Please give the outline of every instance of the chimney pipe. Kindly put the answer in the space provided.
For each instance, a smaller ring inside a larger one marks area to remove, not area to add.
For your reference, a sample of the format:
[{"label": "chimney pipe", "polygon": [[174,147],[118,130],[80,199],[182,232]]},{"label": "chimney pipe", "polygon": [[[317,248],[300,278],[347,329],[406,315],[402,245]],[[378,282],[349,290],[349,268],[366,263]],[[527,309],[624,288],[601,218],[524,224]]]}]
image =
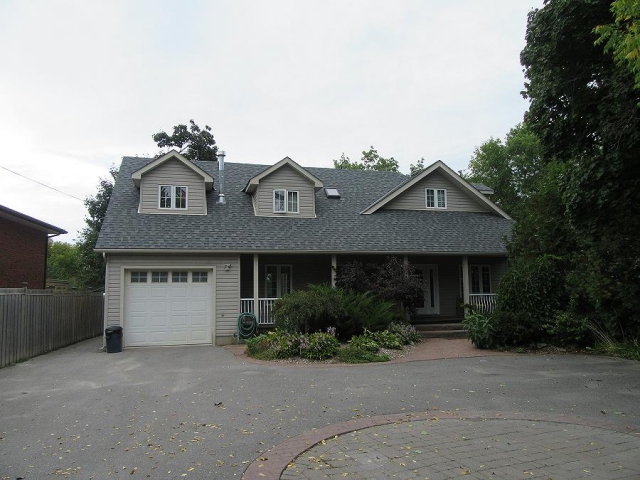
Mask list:
[{"label": "chimney pipe", "polygon": [[219,151],[217,155],[219,168],[219,190],[218,199],[217,203],[221,205],[227,204],[226,203],[224,184],[224,163],[226,152],[224,151]]}]

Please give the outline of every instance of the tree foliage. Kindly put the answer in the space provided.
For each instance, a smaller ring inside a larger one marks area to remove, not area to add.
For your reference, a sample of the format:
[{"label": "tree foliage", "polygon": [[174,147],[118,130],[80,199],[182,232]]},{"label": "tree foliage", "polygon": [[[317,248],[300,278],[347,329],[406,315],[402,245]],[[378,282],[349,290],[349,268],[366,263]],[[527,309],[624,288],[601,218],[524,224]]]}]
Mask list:
[{"label": "tree foliage", "polygon": [[399,163],[393,157],[385,158],[379,155],[378,152],[372,145],[369,150],[363,151],[360,161],[351,161],[343,152],[338,160],[333,159],[334,167],[338,169],[361,170],[371,170],[397,172],[399,171]]},{"label": "tree foliage", "polygon": [[88,214],[85,218],[86,226],[80,231],[77,246],[81,261],[80,280],[81,285],[85,288],[93,290],[104,288],[105,268],[105,263],[101,254],[95,252],[94,250],[113,190],[114,181],[118,173],[118,169],[111,166],[110,173],[111,178],[101,178],[96,196],[92,197],[86,197],[85,204]]},{"label": "tree foliage", "polygon": [[80,279],[81,277],[81,259],[78,246],[64,242],[59,242],[49,241],[47,259],[47,277],[51,279],[64,280],[68,281],[71,287],[81,287]]},{"label": "tree foliage", "polygon": [[340,266],[336,275],[336,286],[343,289],[362,293],[371,292],[383,299],[396,303],[406,313],[414,312],[424,299],[424,284],[422,280],[415,272],[411,264],[405,264],[396,257],[387,257],[384,263],[380,264],[372,263],[364,264],[357,261],[350,262]]},{"label": "tree foliage", "polygon": [[[212,129],[207,125],[202,129],[192,120],[190,120],[190,126],[180,124],[173,127],[173,134],[170,135],[163,131],[157,133],[151,136],[160,148],[177,148],[179,152],[187,158],[193,161],[217,161],[217,156],[218,148],[212,133]],[[164,150],[161,154],[165,154]]]},{"label": "tree foliage", "polygon": [[413,177],[423,171],[425,167],[424,164],[425,160],[422,156],[416,163],[417,164],[410,164],[410,176]]},{"label": "tree foliage", "polygon": [[469,164],[469,171],[465,176],[466,180],[484,184],[492,188],[495,192],[491,199],[500,207],[515,218],[518,218],[524,200],[530,197],[536,190],[536,182],[540,175],[541,161],[540,157],[541,149],[539,140],[527,126],[519,124],[508,133],[504,141],[492,138],[476,148]]},{"label": "tree foliage", "polygon": [[609,53],[613,53],[614,58],[619,65],[627,67],[634,76],[636,88],[640,88],[640,3],[636,0],[617,0],[612,2],[611,6],[611,10],[615,18],[614,22],[604,25],[598,25],[594,31],[600,36],[596,42],[598,44],[604,44],[605,52]]},{"label": "tree foliage", "polygon": [[[613,22],[610,3],[597,0],[547,0],[542,8],[529,13],[525,47],[521,55],[526,77],[524,96],[530,100],[530,107],[525,117],[525,125],[540,141],[540,156],[529,196],[523,199],[521,213],[510,244],[511,272],[519,273],[520,281],[508,272],[498,294],[511,296],[498,301],[498,315],[506,318],[502,326],[521,321],[522,333],[514,331],[511,338],[536,336],[529,329],[546,322],[554,325],[565,324],[568,317],[577,326],[587,319],[600,325],[611,337],[637,336],[640,332],[640,163],[638,155],[640,148],[640,90],[636,89],[632,73],[596,44],[595,27]],[[530,311],[537,312],[534,318],[530,317]],[[542,291],[546,299],[538,298]]]}]

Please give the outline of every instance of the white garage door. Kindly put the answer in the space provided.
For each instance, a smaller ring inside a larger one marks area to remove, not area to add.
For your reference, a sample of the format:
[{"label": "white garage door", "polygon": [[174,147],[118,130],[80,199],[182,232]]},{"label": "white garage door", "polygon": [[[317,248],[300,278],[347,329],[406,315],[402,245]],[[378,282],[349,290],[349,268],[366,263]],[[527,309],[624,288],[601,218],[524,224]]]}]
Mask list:
[{"label": "white garage door", "polygon": [[204,344],[212,344],[212,285],[213,279],[211,270],[131,270],[125,272],[125,306],[123,332],[125,346]]}]

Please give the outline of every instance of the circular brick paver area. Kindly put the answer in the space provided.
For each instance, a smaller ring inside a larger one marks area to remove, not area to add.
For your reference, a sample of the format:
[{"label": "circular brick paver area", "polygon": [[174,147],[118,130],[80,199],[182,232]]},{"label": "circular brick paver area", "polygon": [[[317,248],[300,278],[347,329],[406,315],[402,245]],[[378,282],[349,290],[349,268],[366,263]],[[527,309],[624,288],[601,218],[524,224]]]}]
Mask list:
[{"label": "circular brick paver area", "polygon": [[[338,424],[285,442],[282,449],[277,446],[245,472],[245,479],[258,474],[261,478],[302,479],[444,479],[461,477],[470,478],[539,478],[568,479],[589,477],[607,479],[640,478],[640,437],[636,431],[614,427],[589,425],[577,420],[574,424],[563,421],[473,416],[462,417],[444,413],[440,416],[424,414],[409,418],[389,416],[359,423],[364,428],[348,431],[352,423],[343,424],[343,433],[327,436],[332,431],[338,431]],[[303,452],[305,444],[312,447]],[[276,460],[281,466],[277,469]]]}]

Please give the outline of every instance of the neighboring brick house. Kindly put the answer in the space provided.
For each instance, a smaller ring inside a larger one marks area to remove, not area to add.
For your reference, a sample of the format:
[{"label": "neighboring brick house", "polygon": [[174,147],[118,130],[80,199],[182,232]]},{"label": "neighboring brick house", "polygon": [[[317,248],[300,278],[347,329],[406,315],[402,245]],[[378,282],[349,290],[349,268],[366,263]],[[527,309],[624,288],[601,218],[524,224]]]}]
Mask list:
[{"label": "neighboring brick house", "polygon": [[29,288],[45,288],[46,280],[47,248],[49,238],[68,232],[62,229],[0,205],[0,288],[20,288],[27,284]]}]

